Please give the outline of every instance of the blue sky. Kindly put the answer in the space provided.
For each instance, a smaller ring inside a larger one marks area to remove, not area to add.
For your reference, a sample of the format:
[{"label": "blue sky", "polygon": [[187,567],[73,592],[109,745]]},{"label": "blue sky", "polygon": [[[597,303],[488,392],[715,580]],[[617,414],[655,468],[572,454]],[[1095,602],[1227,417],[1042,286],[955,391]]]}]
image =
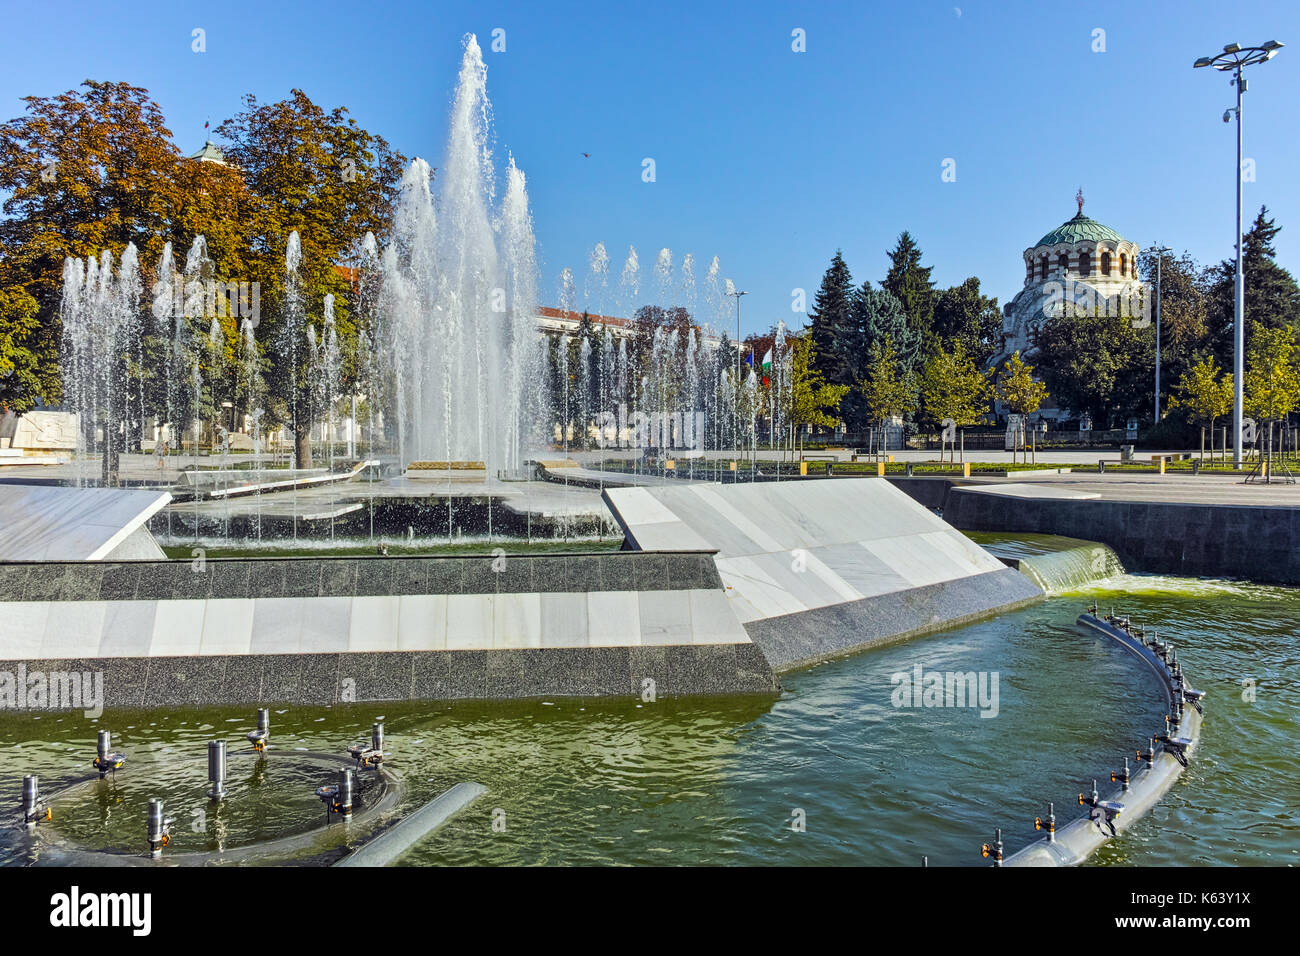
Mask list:
[{"label": "blue sky", "polygon": [[[1257,181],[1246,185],[1247,220],[1264,202],[1284,228],[1278,243],[1282,264],[1300,273],[1300,5],[1293,2],[998,2],[638,3],[137,3],[127,15],[98,4],[41,5],[4,0],[0,116],[18,115],[23,95],[52,95],[90,78],[128,81],[151,90],[183,150],[202,145],[205,119],[217,123],[237,110],[244,92],[272,102],[299,86],[324,108],[340,105],[402,152],[440,162],[463,33],[475,31],[484,47],[500,159],[509,149],[528,176],[541,257],[543,297],[554,303],[562,266],[583,277],[592,244],[604,240],[616,275],[629,244],[637,246],[645,275],[660,247],[694,253],[700,270],[712,255],[744,290],[743,332],[805,319],[791,311],[792,289],[806,288],[809,301],[834,250],[841,247],[857,281],[884,277],[887,250],[903,228],[912,231],[941,285],[974,275],[1004,304],[1022,284],[1021,251],[1074,213],[1075,189],[1083,186],[1087,212],[1143,246],[1159,240],[1208,263],[1230,255],[1233,223],[1234,129],[1219,118],[1234,96],[1226,76],[1190,66],[1230,41],[1254,45],[1273,38],[1289,44],[1272,62],[1253,68],[1246,100],[1246,156],[1255,159]],[[191,52],[191,30],[206,30],[207,53]],[[506,51],[487,51],[494,28],[505,29]],[[643,158],[655,158],[656,182],[642,182]],[[791,50],[794,29],[806,31],[806,53]],[[955,159],[956,182],[942,182],[942,162]],[[1092,51],[1096,29],[1105,30],[1105,52]]]}]

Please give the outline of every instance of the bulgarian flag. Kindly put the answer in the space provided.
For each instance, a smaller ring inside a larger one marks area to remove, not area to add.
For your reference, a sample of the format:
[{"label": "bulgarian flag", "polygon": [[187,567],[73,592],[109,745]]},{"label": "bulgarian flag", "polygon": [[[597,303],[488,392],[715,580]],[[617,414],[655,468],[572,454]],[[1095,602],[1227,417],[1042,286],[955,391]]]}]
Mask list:
[{"label": "bulgarian flag", "polygon": [[762,376],[762,384],[765,386],[771,386],[770,374],[772,369],[773,352],[770,348],[766,353],[762,360],[761,366]]}]

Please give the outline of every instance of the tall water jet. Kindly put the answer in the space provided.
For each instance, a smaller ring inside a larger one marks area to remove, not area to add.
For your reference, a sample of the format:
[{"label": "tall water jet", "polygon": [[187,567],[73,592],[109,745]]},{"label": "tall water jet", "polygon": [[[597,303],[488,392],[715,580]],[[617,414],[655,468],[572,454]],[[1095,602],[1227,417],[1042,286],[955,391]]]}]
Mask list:
[{"label": "tall water jet", "polygon": [[630,318],[636,306],[636,300],[639,294],[640,284],[640,271],[638,254],[635,246],[629,245],[628,254],[620,274],[619,295],[619,301],[620,311],[626,316]]},{"label": "tall water jet", "polygon": [[397,411],[399,452],[405,462],[420,458],[482,461],[497,471],[518,471],[530,440],[532,403],[525,395],[540,366],[540,338],[533,326],[536,304],[535,249],[524,178],[511,161],[506,174],[506,194],[499,213],[494,213],[495,186],[484,62],[475,36],[468,35],[453,105],[446,158],[441,169],[438,213],[435,217],[429,164],[414,159],[403,176],[393,222],[392,238],[383,255],[383,289],[376,318],[393,383],[391,394]]},{"label": "tall water jet", "polygon": [[295,230],[290,232],[286,244],[284,301],[279,340],[281,355],[287,357],[290,380],[286,382],[291,416],[290,423],[294,438],[293,468],[311,467],[310,427],[311,423],[310,401],[303,402],[303,391],[296,380],[300,369],[299,356],[302,352],[306,325],[306,313],[299,272],[302,254],[299,233]]},{"label": "tall water jet", "polygon": [[60,312],[63,326],[62,359],[67,406],[78,416],[78,450],[81,455],[101,451],[101,480],[106,484],[118,483],[120,456],[134,432],[129,413],[130,358],[139,351],[141,286],[135,245],[128,244],[115,271],[111,252],[104,250],[99,259],[65,259],[64,286]]}]

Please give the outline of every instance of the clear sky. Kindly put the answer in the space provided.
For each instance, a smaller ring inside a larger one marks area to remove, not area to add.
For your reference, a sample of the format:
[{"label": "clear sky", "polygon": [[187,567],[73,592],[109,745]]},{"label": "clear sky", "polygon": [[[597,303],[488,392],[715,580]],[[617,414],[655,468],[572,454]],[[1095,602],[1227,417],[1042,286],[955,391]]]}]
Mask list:
[{"label": "clear sky", "polygon": [[[1284,228],[1277,243],[1282,264],[1300,273],[1300,8],[1295,0],[1170,0],[1166,2],[832,2],[547,2],[136,3],[117,13],[111,5],[2,1],[0,5],[0,116],[18,115],[23,95],[56,95],[88,78],[129,81],[152,91],[181,147],[192,152],[248,91],[270,102],[300,87],[325,109],[340,105],[406,155],[440,161],[463,33],[476,32],[484,49],[500,159],[509,149],[528,176],[541,257],[543,298],[553,303],[564,265],[582,279],[593,243],[607,243],[615,277],[630,243],[637,246],[646,276],[660,247],[694,253],[700,270],[713,254],[743,290],[743,332],[805,319],[791,312],[792,289],[814,292],[832,253],[841,247],[857,281],[884,278],[887,249],[904,228],[916,237],[941,286],[975,275],[1005,304],[1023,283],[1022,250],[1075,213],[1074,192],[1083,187],[1087,213],[1144,246],[1157,240],[1209,262],[1230,256],[1234,207],[1234,129],[1220,120],[1234,96],[1226,75],[1191,68],[1193,60],[1233,41],[1252,46],[1274,38],[1290,45],[1272,61],[1249,70],[1244,155],[1255,160],[1257,182],[1246,184],[1247,223],[1263,202]],[[206,54],[191,51],[193,28],[206,31]],[[641,181],[645,157],[656,160],[656,182]],[[505,30],[505,52],[489,51],[495,28]],[[956,182],[941,181],[944,160],[955,160]],[[806,52],[791,50],[796,28],[806,32]]]}]

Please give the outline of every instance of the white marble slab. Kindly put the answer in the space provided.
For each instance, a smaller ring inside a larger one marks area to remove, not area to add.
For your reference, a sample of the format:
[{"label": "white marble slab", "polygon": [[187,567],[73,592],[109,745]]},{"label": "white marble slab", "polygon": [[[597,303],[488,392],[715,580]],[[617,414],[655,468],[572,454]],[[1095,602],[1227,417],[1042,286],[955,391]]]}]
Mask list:
[{"label": "white marble slab", "polygon": [[302,604],[307,599],[299,597],[285,598],[256,598],[251,633],[250,652],[257,654],[296,654],[299,650],[303,611]]},{"label": "white marble slab", "polygon": [[539,594],[541,647],[588,647],[588,606],[587,594],[582,592],[555,592]]},{"label": "white marble slab", "polygon": [[349,638],[347,648],[349,652],[394,651],[398,649],[399,630],[398,626],[400,597],[391,595],[355,596],[352,601]]},{"label": "white marble slab", "polygon": [[157,606],[149,652],[150,656],[164,657],[183,656],[194,656],[199,654],[206,600],[161,600],[156,602]]},{"label": "white marble slab", "polygon": [[107,611],[107,602],[97,601],[74,602],[52,602],[46,619],[40,654],[42,658],[50,659],[95,657],[98,653],[103,624]]},{"label": "white marble slab", "polygon": [[700,483],[605,490],[606,498],[633,546],[641,550],[712,550],[735,617],[744,622],[790,614],[1000,570],[1004,565],[889,482],[875,478],[724,485]]},{"label": "white marble slab", "polygon": [[501,593],[493,596],[493,635],[491,648],[518,648],[541,647],[541,614],[540,595],[536,593]]},{"label": "white marble slab", "polygon": [[448,596],[446,632],[446,649],[484,649],[492,647],[494,631],[494,613],[493,594],[456,594]]},{"label": "white marble slab", "polygon": [[248,654],[250,650],[255,600],[248,598],[234,599],[210,599],[206,603],[199,653],[205,656]]},{"label": "white marble slab", "polygon": [[695,644],[715,644],[750,643],[750,638],[732,611],[724,592],[696,590],[689,592],[691,623]]},{"label": "white marble slab", "polygon": [[642,645],[682,645],[694,643],[689,595],[687,591],[664,590],[638,592],[638,607],[641,641]]},{"label": "white marble slab", "polygon": [[398,650],[441,650],[447,647],[448,595],[401,595],[398,600]]},{"label": "white marble slab", "polygon": [[152,639],[157,607],[157,601],[146,600],[142,601],[120,601],[108,602],[98,654],[103,657],[140,657],[147,656]]},{"label": "white marble slab", "polygon": [[165,492],[100,488],[79,488],[39,485],[7,485],[0,485],[0,561],[100,560],[106,557],[171,500],[171,495]]},{"label": "white marble slab", "polygon": [[301,630],[299,640],[299,652],[304,653],[333,653],[346,651],[351,630],[351,611],[352,597],[338,596],[302,598]]},{"label": "white marble slab", "polygon": [[1101,497],[1100,493],[1063,488],[1049,483],[1009,482],[1011,483],[985,485],[981,484],[963,485],[961,491],[983,494],[1029,498],[1084,500],[1097,499]]},{"label": "white marble slab", "polygon": [[638,591],[611,591],[607,592],[588,592],[586,596],[588,604],[588,633],[590,646],[635,646],[641,644],[641,633]]},{"label": "white marble slab", "polygon": [[0,660],[20,660],[34,658],[39,656],[51,604],[47,602],[12,602],[0,605]]}]

